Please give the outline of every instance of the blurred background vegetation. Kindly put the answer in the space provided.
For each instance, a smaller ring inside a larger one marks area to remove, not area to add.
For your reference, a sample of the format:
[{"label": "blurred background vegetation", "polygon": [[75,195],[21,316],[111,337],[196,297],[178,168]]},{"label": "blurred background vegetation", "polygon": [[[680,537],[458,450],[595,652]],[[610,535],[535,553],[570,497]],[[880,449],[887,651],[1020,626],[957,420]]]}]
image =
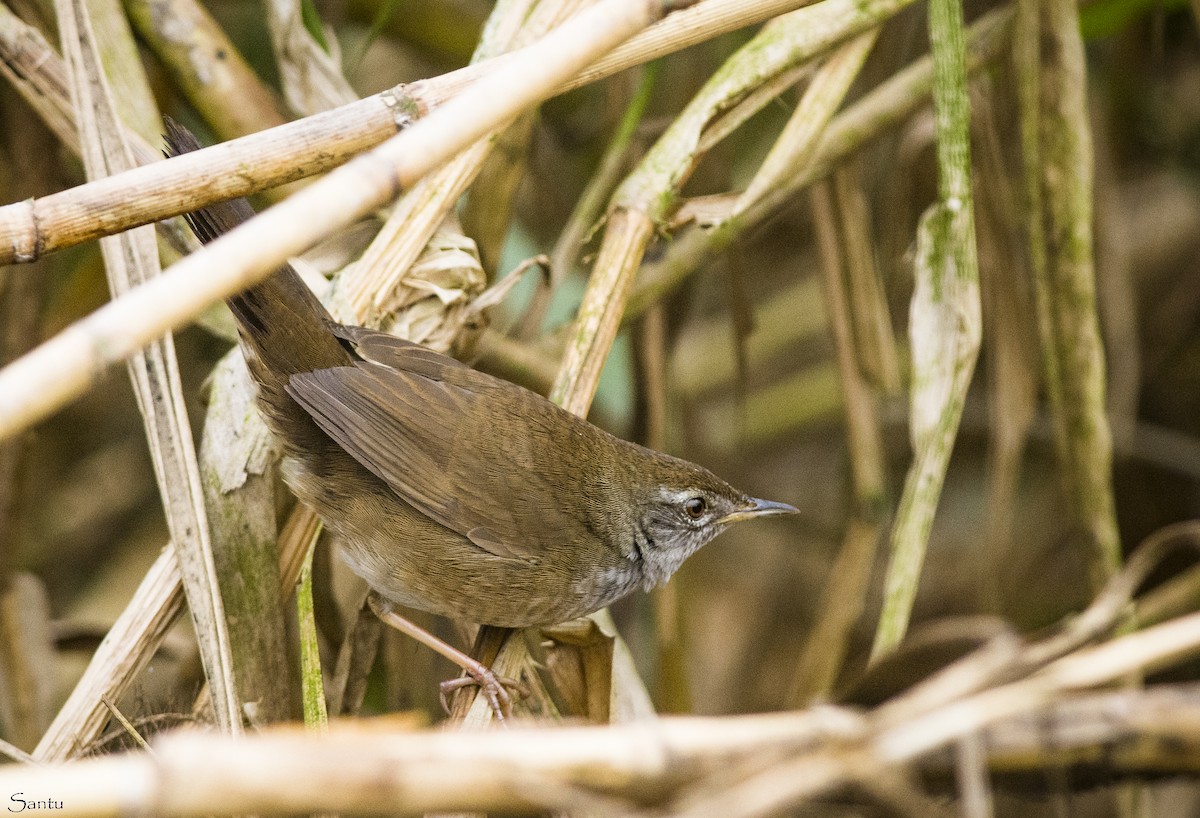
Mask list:
[{"label": "blurred background vegetation", "polygon": [[[705,263],[655,309],[623,330],[608,363],[591,419],[618,434],[702,463],[753,495],[794,503],[804,514],[733,529],[686,564],[667,599],[635,595],[613,612],[659,709],[722,715],[794,706],[797,669],[849,522],[856,514],[841,384],[811,197],[803,192]],[[1095,278],[1113,442],[1113,496],[1124,551],[1166,524],[1196,516],[1200,462],[1200,5],[1139,0],[1098,0],[1079,12],[1087,50],[1087,100],[1095,152]],[[1092,597],[1090,541],[1069,512],[1050,419],[1042,399],[1032,273],[1022,243],[1023,209],[1017,83],[1007,49],[971,82],[976,214],[984,309],[983,346],[932,531],[912,626],[943,617],[993,613],[1031,632],[1078,610]],[[0,708],[5,738],[31,750],[168,537],[136,405],[125,371],[113,369],[98,387],[23,437],[0,444],[0,575],[13,587],[4,604],[47,609],[36,634],[41,685],[31,709]],[[755,32],[742,29],[661,59],[648,74],[636,68],[553,99],[539,109],[526,144],[507,160],[523,170],[500,242],[479,238],[484,271],[495,280],[538,253],[551,253],[636,92],[650,97],[620,166],[630,169],[703,84]],[[862,232],[890,324],[884,349],[907,384],[908,321],[917,220],[938,195],[932,111],[926,105],[843,162],[829,188],[847,233]],[[481,0],[317,0],[302,4],[359,96],[443,73],[468,63],[492,5]],[[0,268],[0,358],[11,359],[103,303],[108,297],[100,255],[94,243],[57,253],[29,266]],[[7,83],[0,82],[0,193],[5,203],[66,189],[83,181],[81,165]],[[746,188],[796,105],[803,79],[707,153],[682,191],[687,202]],[[542,324],[530,333],[525,317],[538,283],[532,275],[492,315],[492,329],[520,339],[552,372],[561,349],[561,329],[578,303],[602,229],[596,229],[568,269]],[[120,708],[132,718],[189,713],[204,678],[187,621],[177,627]],[[452,673],[394,634],[387,634],[362,712],[414,707],[440,719],[433,682]],[[289,117],[260,3],[211,0],[205,6],[258,77],[278,123]],[[142,64],[158,107],[213,143],[239,134],[218,109],[196,110],[147,28],[135,22]],[[925,5],[917,4],[889,19],[846,100],[849,104],[928,50]],[[880,412],[885,484],[879,522],[892,519],[910,461],[907,390],[868,376]],[[880,536],[871,581],[859,599],[834,601],[851,609],[861,605],[833,691],[850,689],[867,664],[881,604],[887,537]],[[205,415],[205,379],[230,341],[198,325],[176,335],[190,417],[197,432]],[[322,547],[315,558],[317,613],[326,665],[333,665],[346,613],[337,607],[341,567]],[[50,2],[9,0],[12,11],[57,42]],[[1007,495],[996,485],[997,463],[1013,424],[1019,426],[1015,478]],[[646,263],[662,260],[673,235],[702,228],[664,224]],[[1158,814],[1188,814],[1192,800],[1174,789]],[[129,2],[131,15],[177,13],[172,4]],[[1105,814],[1108,800],[1079,795],[1079,814]],[[484,346],[477,365],[505,372],[502,353]],[[1189,567],[1182,558],[1159,569],[1159,583]],[[1043,808],[1040,791],[1006,814]],[[462,216],[468,236],[479,221],[467,199]],[[965,11],[968,23],[993,6],[971,1]]]}]

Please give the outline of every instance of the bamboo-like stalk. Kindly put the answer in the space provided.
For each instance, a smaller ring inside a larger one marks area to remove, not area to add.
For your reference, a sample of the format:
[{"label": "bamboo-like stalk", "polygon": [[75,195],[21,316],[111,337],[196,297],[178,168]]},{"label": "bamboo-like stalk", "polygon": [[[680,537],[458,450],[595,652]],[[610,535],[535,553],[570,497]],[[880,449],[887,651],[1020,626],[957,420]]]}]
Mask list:
[{"label": "bamboo-like stalk", "polygon": [[[46,253],[228,199],[243,196],[330,170],[395,135],[397,130],[463,93],[467,88],[529,58],[509,54],[422,82],[396,87],[335,110],[262,131],[155,165],[26,202],[0,206],[0,264],[30,261]],[[587,72],[560,79],[551,93],[562,93],[646,61],[794,9],[807,0],[705,0],[694,7],[671,15],[644,38],[633,40]],[[850,2],[839,0],[839,6],[821,18],[828,27]],[[511,87],[491,96],[507,97]],[[0,48],[11,42],[0,35]]]},{"label": "bamboo-like stalk", "polygon": [[[39,115],[63,145],[74,154],[80,155],[80,147],[65,65],[62,59],[37,29],[18,18],[4,4],[0,5],[0,72]],[[43,248],[37,246],[37,234],[27,234],[22,236],[10,235],[0,254],[12,261],[19,259],[31,260],[42,255]],[[157,161],[161,154],[137,130],[123,128],[124,139],[140,164]],[[179,219],[156,225],[171,247],[182,252],[194,245],[189,243],[190,236]],[[133,114],[141,124],[151,117],[157,122],[158,113],[151,96],[130,95],[121,98],[128,103],[134,98],[141,99],[140,109]],[[163,259],[175,259],[171,252],[163,252]],[[9,212],[5,207],[0,207],[0,214]],[[0,215],[0,224],[4,224],[6,216]],[[114,23],[113,27],[119,33],[120,27]],[[132,58],[137,58],[136,47]]]},{"label": "bamboo-like stalk", "polygon": [[928,540],[981,342],[981,316],[969,139],[970,115],[961,4],[956,0],[932,0],[929,26],[934,73],[933,91],[938,162],[938,201],[923,215],[918,231],[915,271],[916,285],[909,316],[913,364],[910,429],[914,453],[893,527],[883,606],[872,651],[873,660],[895,647],[905,635],[911,614]]},{"label": "bamboo-like stalk", "polygon": [[654,19],[663,9],[637,0],[603,0],[568,21],[545,38],[517,53],[521,58],[480,79],[467,90],[407,130],[184,259],[161,276],[105,306],[0,372],[0,437],[8,437],[84,391],[103,368],[131,354],[153,338],[184,323],[209,304],[260,280],[291,256],[297,254],[385,202],[461,149],[524,109],[548,97],[562,81]]}]

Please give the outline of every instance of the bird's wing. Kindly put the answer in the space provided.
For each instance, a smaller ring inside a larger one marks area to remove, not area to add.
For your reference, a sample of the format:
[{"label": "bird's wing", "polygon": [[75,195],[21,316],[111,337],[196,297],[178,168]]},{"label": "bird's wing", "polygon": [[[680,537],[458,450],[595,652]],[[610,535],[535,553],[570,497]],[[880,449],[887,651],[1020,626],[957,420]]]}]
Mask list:
[{"label": "bird's wing", "polygon": [[333,323],[330,328],[334,335],[348,343],[359,357],[403,371],[415,372],[441,381],[447,369],[471,369],[466,364],[421,345],[382,331],[356,326]]},{"label": "bird's wing", "polygon": [[[556,424],[537,424],[538,411],[525,411],[525,404],[542,399],[421,347],[380,346],[373,351],[382,359],[391,359],[392,367],[369,359],[350,367],[340,367],[293,375],[287,390],[329,436],[413,507],[498,557],[532,559],[559,538],[571,515],[570,504],[582,500],[555,492],[566,478],[552,454]],[[561,498],[556,502],[545,502],[547,495]],[[546,406],[534,406],[544,414]]]}]

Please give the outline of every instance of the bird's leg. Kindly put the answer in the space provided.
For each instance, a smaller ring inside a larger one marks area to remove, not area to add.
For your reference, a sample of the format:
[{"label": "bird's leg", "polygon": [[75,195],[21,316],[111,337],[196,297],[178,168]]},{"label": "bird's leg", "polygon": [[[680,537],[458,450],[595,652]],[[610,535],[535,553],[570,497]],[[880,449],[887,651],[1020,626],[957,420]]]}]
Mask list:
[{"label": "bird's leg", "polygon": [[444,681],[438,686],[443,707],[449,711],[446,695],[465,686],[478,685],[498,720],[503,721],[511,715],[512,699],[509,689],[520,690],[522,686],[516,680],[496,675],[490,668],[397,613],[388,601],[372,591],[368,597],[368,603],[375,614],[385,623],[432,649],[463,669],[468,677]]}]

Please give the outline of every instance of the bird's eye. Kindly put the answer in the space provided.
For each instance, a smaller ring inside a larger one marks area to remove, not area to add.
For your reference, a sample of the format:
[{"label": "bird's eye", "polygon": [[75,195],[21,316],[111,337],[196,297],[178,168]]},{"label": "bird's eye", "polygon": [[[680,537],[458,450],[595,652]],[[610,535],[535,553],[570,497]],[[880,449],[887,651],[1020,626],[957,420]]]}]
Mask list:
[{"label": "bird's eye", "polygon": [[696,520],[700,519],[705,513],[707,509],[707,501],[702,497],[694,497],[686,501],[684,507],[686,512],[691,519]]}]

